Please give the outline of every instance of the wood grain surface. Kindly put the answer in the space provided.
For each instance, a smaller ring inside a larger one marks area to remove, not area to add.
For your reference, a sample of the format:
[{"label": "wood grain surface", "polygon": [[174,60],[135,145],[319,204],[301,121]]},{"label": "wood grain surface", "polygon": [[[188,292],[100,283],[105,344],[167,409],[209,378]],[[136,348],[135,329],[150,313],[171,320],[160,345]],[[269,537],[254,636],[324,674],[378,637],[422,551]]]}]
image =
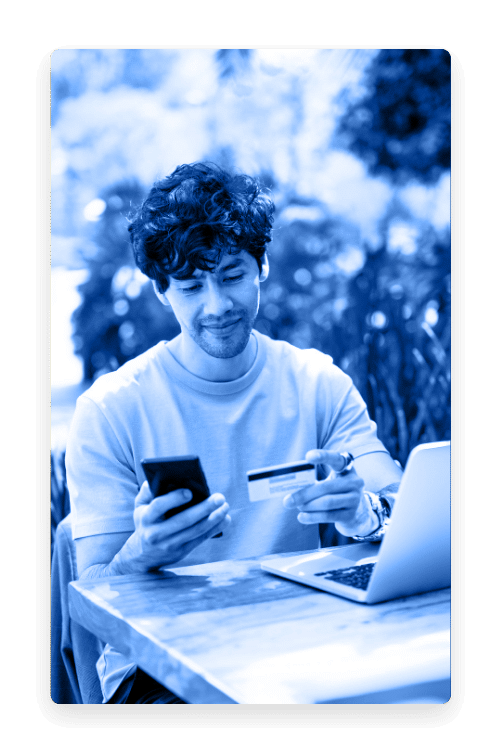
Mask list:
[{"label": "wood grain surface", "polygon": [[121,651],[144,670],[189,703],[311,704],[369,696],[373,693],[416,687],[421,699],[422,686],[448,681],[450,674],[450,590],[446,589],[369,606],[354,602],[274,576],[260,569],[260,559],[221,562],[182,568],[155,574],[121,576],[71,583],[69,592],[71,616],[101,639]]}]

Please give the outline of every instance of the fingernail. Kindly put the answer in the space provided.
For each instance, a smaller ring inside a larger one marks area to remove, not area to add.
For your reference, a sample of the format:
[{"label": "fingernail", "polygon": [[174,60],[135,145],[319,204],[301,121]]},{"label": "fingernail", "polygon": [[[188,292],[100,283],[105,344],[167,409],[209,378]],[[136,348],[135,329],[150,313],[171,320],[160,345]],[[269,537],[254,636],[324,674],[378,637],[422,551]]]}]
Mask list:
[{"label": "fingernail", "polygon": [[183,494],[184,498],[188,500],[189,499],[192,497],[191,491],[186,489],[183,492]]},{"label": "fingernail", "polygon": [[219,495],[215,495],[211,497],[213,502],[217,507],[220,507],[225,502],[223,497]]},{"label": "fingernail", "polygon": [[283,500],[283,504],[285,508],[293,508],[295,505],[294,499],[293,499],[292,495],[286,495]]}]

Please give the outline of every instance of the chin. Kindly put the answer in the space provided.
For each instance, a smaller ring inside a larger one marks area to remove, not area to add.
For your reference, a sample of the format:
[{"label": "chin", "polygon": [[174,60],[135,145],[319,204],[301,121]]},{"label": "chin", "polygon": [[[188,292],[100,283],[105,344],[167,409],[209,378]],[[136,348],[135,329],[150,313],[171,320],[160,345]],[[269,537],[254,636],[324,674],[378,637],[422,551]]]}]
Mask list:
[{"label": "chin", "polygon": [[246,348],[249,342],[251,332],[251,328],[245,327],[239,335],[233,335],[226,339],[222,339],[207,335],[202,332],[192,335],[195,341],[202,350],[209,355],[216,358],[223,359],[233,358],[241,354]]}]

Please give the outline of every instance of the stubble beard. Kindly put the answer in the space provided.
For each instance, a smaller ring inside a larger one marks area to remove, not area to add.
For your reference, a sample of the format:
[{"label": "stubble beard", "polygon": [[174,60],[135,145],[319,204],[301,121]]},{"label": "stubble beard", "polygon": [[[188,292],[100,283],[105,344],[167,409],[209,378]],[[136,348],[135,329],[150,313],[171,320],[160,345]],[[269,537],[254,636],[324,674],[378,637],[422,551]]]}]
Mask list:
[{"label": "stubble beard", "polygon": [[194,324],[194,329],[190,331],[190,335],[199,347],[210,356],[221,359],[226,359],[235,357],[243,352],[247,347],[257,314],[257,310],[253,315],[244,310],[242,312],[235,314],[235,318],[240,317],[240,321],[232,335],[224,338],[217,337],[209,332],[205,325],[198,323]]}]

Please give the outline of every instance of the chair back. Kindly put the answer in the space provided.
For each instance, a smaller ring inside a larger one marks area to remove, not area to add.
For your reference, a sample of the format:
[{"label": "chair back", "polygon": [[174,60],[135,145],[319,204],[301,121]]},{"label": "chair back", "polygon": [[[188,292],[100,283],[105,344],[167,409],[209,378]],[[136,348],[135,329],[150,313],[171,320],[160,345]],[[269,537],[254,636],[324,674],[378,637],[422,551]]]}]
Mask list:
[{"label": "chair back", "polygon": [[59,524],[70,512],[70,502],[66,479],[65,456],[65,449],[59,450],[51,450],[50,455],[51,483],[51,559],[53,554],[56,531]]},{"label": "chair back", "polygon": [[72,536],[71,519],[69,514],[56,527],[51,573],[51,697],[56,704],[100,704],[103,700],[96,664],[104,646],[96,637],[70,618],[68,600],[68,586],[70,582],[78,579],[75,546]]}]

